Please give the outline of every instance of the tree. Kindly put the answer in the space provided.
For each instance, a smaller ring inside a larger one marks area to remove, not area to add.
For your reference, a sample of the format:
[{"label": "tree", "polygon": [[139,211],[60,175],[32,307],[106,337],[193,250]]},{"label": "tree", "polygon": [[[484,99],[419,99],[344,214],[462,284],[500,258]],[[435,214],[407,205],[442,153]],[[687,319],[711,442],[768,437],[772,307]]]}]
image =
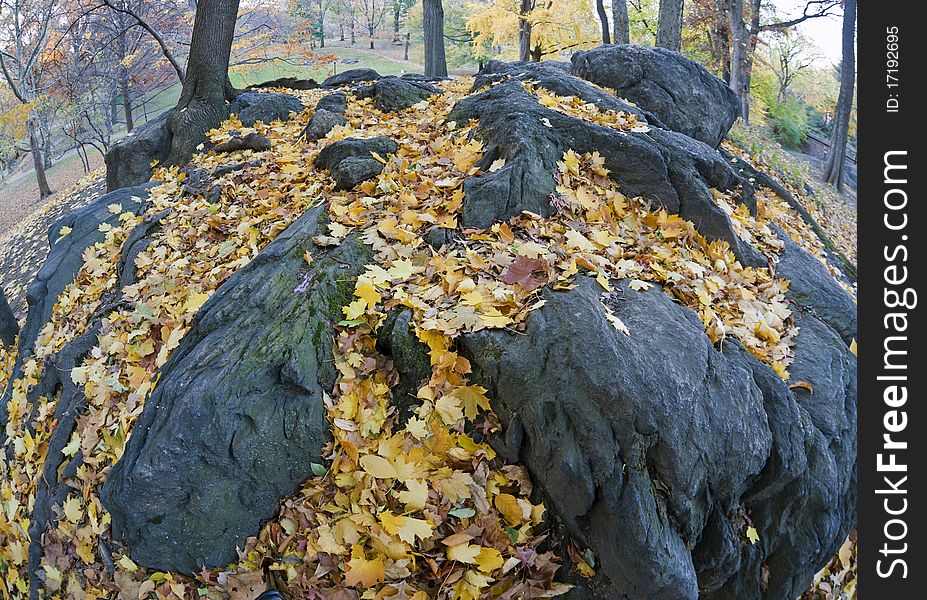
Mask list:
[{"label": "tree", "polygon": [[386,0],[357,0],[360,4],[360,10],[364,20],[364,24],[369,36],[369,49],[375,49],[374,42],[377,30],[383,22],[388,9]]},{"label": "tree", "polygon": [[658,27],[656,45],[670,50],[681,51],[682,43],[683,0],[660,0],[659,5]]},{"label": "tree", "polygon": [[824,167],[824,180],[833,185],[838,192],[843,190],[843,177],[848,131],[854,92],[855,66],[855,27],[857,4],[857,0],[845,0],[842,33],[842,58],[840,78],[840,89],[834,119],[830,148]]},{"label": "tree", "polygon": [[619,44],[626,44],[630,43],[630,25],[627,4],[627,0],[612,0],[613,35],[614,43]]},{"label": "tree", "polygon": [[423,29],[424,41],[425,75],[433,77],[448,77],[445,49],[444,28],[444,13],[442,0],[423,0]]},{"label": "tree", "polygon": [[0,48],[0,69],[7,84],[19,102],[30,108],[27,118],[26,127],[40,198],[44,199],[52,194],[45,171],[47,158],[41,140],[40,122],[36,113],[41,94],[42,66],[51,24],[57,8],[57,0],[6,0],[0,6],[6,18],[2,39],[10,42],[10,50]]},{"label": "tree", "polygon": [[791,87],[800,73],[810,68],[813,64],[816,54],[812,46],[801,35],[786,30],[779,36],[775,44],[770,45],[769,52],[769,65],[776,77],[778,84],[778,90],[777,97],[779,101],[784,101],[788,95]]},{"label": "tree", "polygon": [[600,22],[601,26],[602,44],[611,44],[608,17],[604,4],[604,0],[596,0],[596,9]]},{"label": "tree", "polygon": [[239,0],[198,0],[187,66],[180,98],[173,113],[168,121],[168,128],[173,136],[171,150],[168,157],[168,164],[179,164],[188,161],[198,145],[206,141],[206,132],[216,127],[229,116],[228,104],[237,94],[228,77],[228,69],[239,4]]},{"label": "tree", "polygon": [[591,29],[588,24],[595,18],[591,2],[587,0],[494,0],[486,4],[474,5],[476,9],[468,21],[468,27],[473,34],[473,43],[478,46],[516,47],[518,60],[539,61],[543,58],[563,51],[593,47],[601,42],[600,33]]},{"label": "tree", "polygon": [[[801,15],[794,18],[761,24],[761,13],[764,0],[748,0],[747,4],[742,0],[727,0],[727,6],[721,8],[727,9],[730,33],[730,73],[729,85],[739,97],[741,106],[741,116],[745,123],[749,123],[750,111],[750,87],[754,56],[760,33],[768,31],[783,31],[810,19],[823,17],[832,14],[832,10],[839,5],[841,0],[807,0]],[[749,19],[749,27],[746,20]]]}]

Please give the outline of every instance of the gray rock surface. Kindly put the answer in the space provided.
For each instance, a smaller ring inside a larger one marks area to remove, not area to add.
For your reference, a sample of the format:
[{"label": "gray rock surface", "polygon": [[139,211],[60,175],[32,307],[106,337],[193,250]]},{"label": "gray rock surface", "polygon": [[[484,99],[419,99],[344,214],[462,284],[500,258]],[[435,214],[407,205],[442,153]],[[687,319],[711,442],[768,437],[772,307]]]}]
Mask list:
[{"label": "gray rock surface", "polygon": [[322,87],[338,87],[368,81],[372,81],[380,79],[380,74],[375,70],[368,68],[358,68],[356,69],[350,69],[338,74],[332,75],[323,81]]},{"label": "gray rock surface", "polygon": [[458,102],[448,117],[448,121],[465,122],[469,119],[479,119],[477,134],[486,144],[483,158],[476,164],[485,169],[497,159],[505,158],[505,165],[496,171],[469,178],[465,184],[466,196],[463,211],[463,222],[466,226],[486,228],[496,221],[505,220],[526,210],[546,216],[552,214],[550,199],[556,188],[554,177],[557,163],[568,149],[583,153],[596,151],[603,156],[611,178],[618,182],[625,194],[651,199],[668,210],[694,222],[701,233],[710,239],[727,241],[742,263],[753,266],[766,265],[766,258],[737,237],[727,216],[715,203],[708,188],[732,190],[741,180],[713,148],[686,136],[653,127],[646,133],[625,132],[587,122],[543,106],[517,81],[510,79]]},{"label": "gray rock surface", "polygon": [[277,78],[279,79],[268,80],[248,87],[251,89],[286,88],[296,90],[310,90],[320,88],[320,84],[313,79],[304,79],[292,77]]},{"label": "gray rock surface", "polygon": [[[463,350],[492,394],[491,401],[507,432],[494,442],[502,456],[524,463],[548,508],[571,536],[592,549],[598,562],[597,574],[580,597],[645,599],[758,598],[795,599],[833,554],[855,522],[855,359],[837,335],[814,317],[799,314],[801,331],[792,379],[816,382],[814,394],[789,386],[736,343],[726,343],[723,352],[713,347],[694,313],[672,302],[658,287],[638,293],[621,281],[607,298],[593,280],[583,277],[572,292],[545,292],[546,306],[531,315],[523,336],[493,330],[463,336]],[[630,337],[614,329],[604,317],[602,299],[629,328]],[[752,546],[744,535],[752,523],[762,541]]]},{"label": "gray rock surface", "polygon": [[[18,353],[9,382],[0,402],[0,446],[6,439],[6,424],[8,417],[8,402],[11,396],[13,381],[21,376],[23,363],[33,355],[37,338],[41,330],[51,317],[53,308],[59,296],[74,279],[83,264],[83,253],[86,248],[103,240],[106,235],[98,229],[102,223],[118,225],[120,215],[111,213],[108,209],[109,204],[121,204],[123,211],[139,214],[143,209],[153,183],[142,186],[125,188],[103,195],[92,203],[65,216],[49,228],[48,235],[50,250],[44,263],[27,289],[27,316],[17,342]],[[60,232],[64,226],[72,229],[67,235],[61,236]]]},{"label": "gray rock surface", "polygon": [[663,125],[654,115],[615,96],[606,91],[570,74],[571,64],[551,61],[537,62],[508,62],[492,60],[488,62],[477,75],[472,88],[474,92],[493,84],[512,78],[528,83],[534,83],[558,96],[574,96],[595,105],[603,110],[621,111],[636,115],[644,122],[659,126]]},{"label": "gray rock surface", "polygon": [[347,107],[347,100],[344,92],[333,92],[321,98],[316,105],[315,110],[324,110],[341,115],[343,115]]},{"label": "gray rock surface", "polygon": [[276,120],[284,121],[289,120],[291,113],[301,113],[304,107],[298,99],[287,94],[252,92],[245,92],[237,96],[230,105],[230,114],[236,114],[245,127],[252,127],[258,120],[268,124]]},{"label": "gray rock surface", "polygon": [[619,97],[626,98],[656,115],[665,126],[714,147],[718,146],[740,113],[736,94],[721,80],[712,75],[700,65],[676,52],[662,48],[631,45],[604,45],[597,48],[575,53],[572,58],[572,74],[602,86],[614,89]]},{"label": "gray rock surface", "polygon": [[132,133],[113,144],[105,158],[107,191],[111,192],[121,188],[141,185],[149,181],[153,172],[150,164],[155,161],[165,162],[170,151],[172,136],[166,125],[173,110],[168,110],[158,117],[134,129]]},{"label": "gray rock surface", "polygon": [[336,189],[343,190],[352,188],[359,183],[376,176],[382,171],[384,164],[372,157],[373,152],[384,158],[388,155],[396,152],[398,145],[388,137],[380,136],[367,139],[355,138],[348,138],[328,145],[320,152],[315,161],[316,168],[329,170],[336,183]]},{"label": "gray rock surface", "polygon": [[787,294],[787,298],[831,327],[848,344],[857,337],[857,305],[849,294],[837,283],[823,264],[791,240],[784,232],[778,231],[778,236],[785,244],[776,267],[777,276],[791,281]]},{"label": "gray rock surface", "polygon": [[[369,250],[352,238],[329,252],[315,247],[311,241],[325,221],[324,207],[311,209],[266,247],[252,262],[230,278],[202,307],[190,331],[162,368],[158,385],[147,401],[123,455],[107,479],[100,497],[113,519],[113,535],[127,546],[134,560],[147,567],[193,573],[203,566],[220,567],[236,559],[236,549],[276,513],[279,499],[294,492],[311,474],[311,463],[321,463],[321,447],[330,436],[321,395],[331,390],[337,374],[332,363],[332,325],[341,319],[341,309],[353,291],[353,281],[369,259]],[[308,249],[317,258],[308,269],[302,256]]]},{"label": "gray rock surface", "polygon": [[405,79],[393,76],[388,76],[380,79],[371,85],[358,87],[355,94],[360,98],[373,98],[373,103],[376,108],[384,112],[394,112],[407,109],[441,91],[429,82]]},{"label": "gray rock surface", "polygon": [[340,114],[321,108],[316,109],[303,131],[303,137],[310,141],[313,141],[324,138],[334,127],[346,124],[347,120]]},{"label": "gray rock surface", "polygon": [[5,347],[10,348],[14,346],[19,329],[18,322],[8,302],[5,292],[0,288],[0,341]]}]

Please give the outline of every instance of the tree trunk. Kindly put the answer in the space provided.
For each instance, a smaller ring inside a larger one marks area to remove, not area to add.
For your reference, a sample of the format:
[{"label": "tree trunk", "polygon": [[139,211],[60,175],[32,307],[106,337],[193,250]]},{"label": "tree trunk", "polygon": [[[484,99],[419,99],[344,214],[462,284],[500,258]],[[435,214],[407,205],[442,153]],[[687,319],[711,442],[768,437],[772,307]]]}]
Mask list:
[{"label": "tree trunk", "polygon": [[206,132],[218,126],[229,114],[229,102],[237,94],[229,81],[228,70],[232,43],[239,4],[239,0],[200,0],[197,6],[187,68],[179,101],[167,124],[173,136],[172,145],[167,162],[170,166],[180,164],[189,160],[199,144],[207,142]]},{"label": "tree trunk", "polygon": [[749,89],[745,69],[748,47],[748,34],[743,15],[743,0],[728,0],[729,21],[731,36],[730,87],[737,95],[740,100],[741,108],[741,116],[745,123],[749,123]]},{"label": "tree trunk", "polygon": [[121,91],[123,107],[127,133],[131,133],[134,127],[134,120],[133,118],[129,83],[127,77],[124,77],[121,83]]},{"label": "tree trunk", "polygon": [[519,61],[529,61],[531,57],[531,48],[532,26],[531,22],[526,17],[534,8],[533,4],[534,0],[521,0],[519,15],[520,15],[519,24]]},{"label": "tree trunk", "polygon": [[627,0],[612,0],[613,39],[615,44],[630,44],[630,30],[627,3]]},{"label": "tree trunk", "polygon": [[607,12],[604,5],[604,0],[596,0],[596,9],[600,20],[602,40],[603,44],[611,44],[610,35],[610,30]]},{"label": "tree trunk", "polygon": [[442,0],[423,0],[423,21],[425,68],[425,75],[433,77],[447,77],[447,67],[445,49],[444,26],[444,14]]},{"label": "tree trunk", "polygon": [[400,32],[401,18],[401,5],[398,0],[394,0],[393,5],[393,43],[396,44],[402,43],[402,40]]},{"label": "tree trunk", "polygon": [[731,48],[728,9],[728,4],[727,0],[716,0],[716,6],[717,14],[713,28],[713,36],[715,44],[714,53],[714,57],[719,67],[723,80],[729,84],[731,76]]},{"label": "tree trunk", "polygon": [[857,0],[845,0],[842,34],[842,56],[840,89],[833,124],[830,151],[826,159],[824,170],[824,180],[833,185],[838,192],[842,192],[845,157],[850,116],[851,116],[855,74],[855,58],[854,49]]},{"label": "tree trunk", "polygon": [[8,349],[12,349],[19,331],[19,326],[5,295],[4,291],[0,287],[0,342]]},{"label": "tree trunk", "polygon": [[29,137],[30,147],[39,193],[40,200],[43,200],[51,195],[51,191],[47,180],[45,162],[37,135],[35,131],[35,126],[30,117],[27,123],[27,128]]},{"label": "tree trunk", "polygon": [[409,61],[409,55],[410,41],[411,33],[407,32],[405,36],[404,50],[403,61]]},{"label": "tree trunk", "polygon": [[684,0],[660,0],[659,5],[658,30],[657,35],[656,45],[665,48],[679,52],[681,51],[682,35],[683,7]]}]

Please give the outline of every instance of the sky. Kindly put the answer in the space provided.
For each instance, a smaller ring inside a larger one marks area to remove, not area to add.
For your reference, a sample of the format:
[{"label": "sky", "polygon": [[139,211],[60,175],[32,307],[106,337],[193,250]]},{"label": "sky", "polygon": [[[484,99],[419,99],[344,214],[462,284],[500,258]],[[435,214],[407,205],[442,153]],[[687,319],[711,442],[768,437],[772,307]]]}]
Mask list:
[{"label": "sky", "polygon": [[[833,16],[810,19],[801,24],[796,28],[819,48],[821,56],[816,62],[821,66],[840,63],[841,57],[842,10],[838,8]],[[779,18],[793,18],[801,15],[805,4],[805,0],[772,0],[771,4],[776,7]]]}]

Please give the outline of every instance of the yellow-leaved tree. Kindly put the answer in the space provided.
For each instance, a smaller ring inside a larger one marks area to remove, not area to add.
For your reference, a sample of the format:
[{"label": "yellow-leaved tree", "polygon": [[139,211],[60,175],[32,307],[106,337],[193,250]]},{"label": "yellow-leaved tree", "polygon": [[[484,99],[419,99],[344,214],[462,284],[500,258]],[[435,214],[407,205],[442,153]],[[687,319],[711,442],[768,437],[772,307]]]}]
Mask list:
[{"label": "yellow-leaved tree", "polygon": [[536,61],[555,56],[562,52],[592,47],[600,42],[600,32],[591,0],[489,0],[491,1],[471,3],[471,17],[467,24],[474,38],[474,44],[479,47],[492,46],[500,49],[501,57]]}]

